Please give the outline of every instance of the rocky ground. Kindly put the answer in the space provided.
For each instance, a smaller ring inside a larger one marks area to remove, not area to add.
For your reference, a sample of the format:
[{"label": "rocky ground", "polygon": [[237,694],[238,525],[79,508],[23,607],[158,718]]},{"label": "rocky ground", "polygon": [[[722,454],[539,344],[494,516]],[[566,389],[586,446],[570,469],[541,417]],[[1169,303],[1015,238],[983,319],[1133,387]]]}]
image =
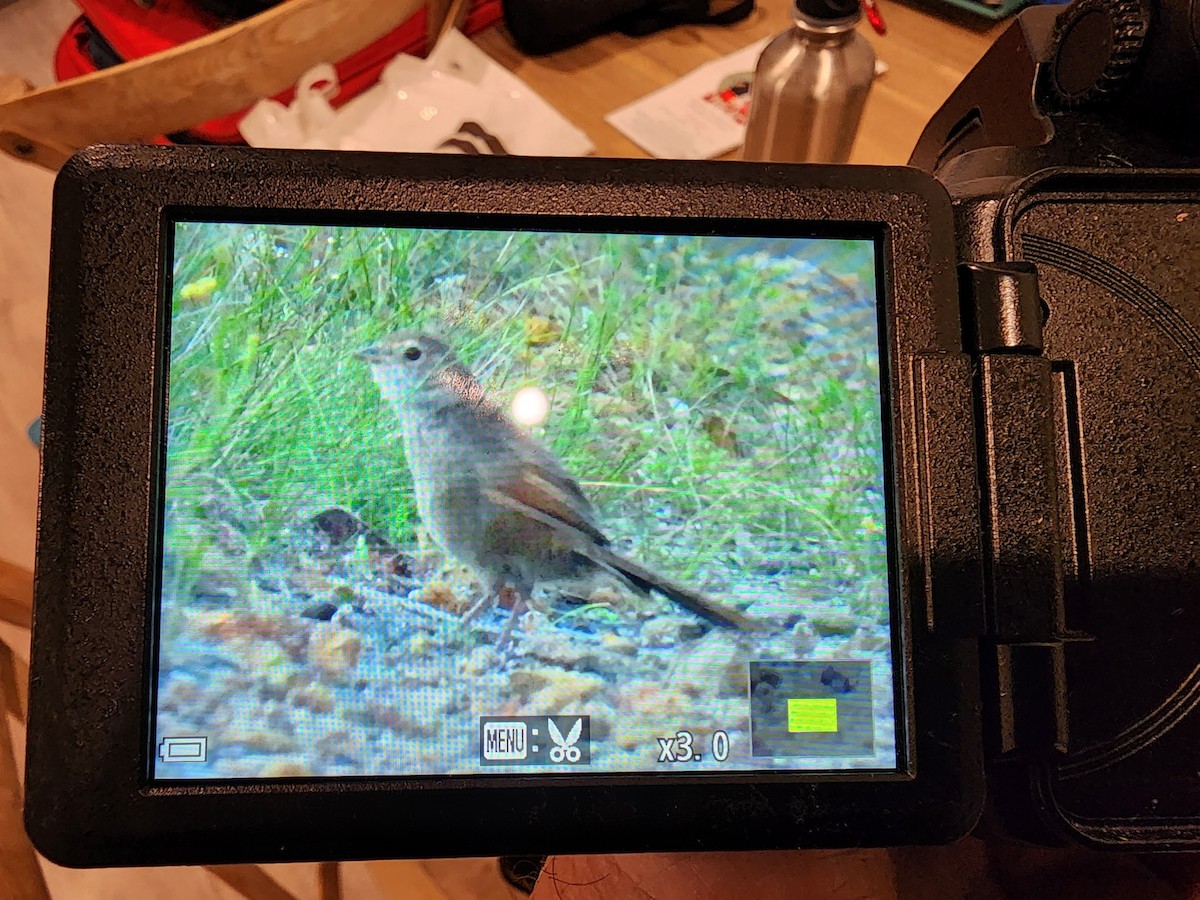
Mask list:
[{"label": "rocky ground", "polygon": [[[712,627],[660,599],[635,598],[618,585],[598,586],[582,604],[547,595],[519,620],[507,651],[495,649],[510,613],[495,607],[463,621],[481,591],[464,570],[439,566],[437,555],[396,550],[346,511],[333,508],[304,521],[274,557],[243,559],[228,540],[225,554],[207,560],[211,572],[185,603],[164,588],[164,629],[156,726],[157,736],[206,735],[208,762],[158,764],[157,775],[164,778],[233,778],[455,773],[477,772],[480,715],[590,715],[593,771],[656,769],[659,746],[655,739],[687,728],[704,748],[718,729],[729,734],[728,768],[892,767],[895,747],[888,627],[881,613],[861,615],[836,596],[797,601],[786,577],[762,578],[721,594],[764,626],[750,634]],[[870,660],[875,733],[851,756],[812,758],[750,758],[748,662],[792,659]],[[690,768],[716,769],[710,753]]]}]

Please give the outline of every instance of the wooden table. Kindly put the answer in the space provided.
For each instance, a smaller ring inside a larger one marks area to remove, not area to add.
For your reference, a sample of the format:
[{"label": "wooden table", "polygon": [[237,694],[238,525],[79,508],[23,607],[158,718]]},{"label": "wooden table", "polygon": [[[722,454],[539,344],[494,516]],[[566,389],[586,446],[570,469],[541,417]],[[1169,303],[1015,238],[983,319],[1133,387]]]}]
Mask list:
[{"label": "wooden table", "polygon": [[[52,176],[44,171],[0,155],[0,461],[0,557],[32,567],[39,457],[26,436],[26,427],[40,411]],[[785,28],[789,21],[787,0],[759,0],[760,8],[747,21],[727,28],[683,27],[640,40],[612,35],[546,58],[522,58],[500,28],[477,37],[480,47],[521,77],[590,135],[600,156],[642,156],[646,154],[604,121],[605,114],[670,82],[699,66]],[[889,1],[883,11],[891,30],[883,39],[863,29],[891,70],[873,87],[852,162],[903,165],[925,123],[988,46],[1000,28],[974,33]],[[442,867],[412,862],[347,867],[347,897],[479,898],[509,895],[488,879],[490,869],[455,863]],[[14,0],[0,4],[0,57],[6,70],[41,85],[49,81],[54,44],[76,12],[68,0]],[[199,870],[139,870],[70,872],[50,866],[50,886],[57,896],[171,896],[177,900],[234,896]],[[272,872],[290,885],[308,879],[308,867],[271,867]],[[19,634],[0,628],[22,657],[26,655]]]},{"label": "wooden table", "polygon": [[[613,34],[549,57],[534,59],[522,57],[500,28],[478,36],[475,41],[494,58],[519,75],[591,137],[600,156],[646,156],[643,150],[603,120],[606,114],[682,76],[703,63],[722,57],[790,25],[790,4],[784,0],[759,0],[759,7],[746,21],[730,27],[683,27],[639,40]],[[891,70],[873,86],[851,162],[865,164],[904,164],[925,124],[1005,26],[995,26],[983,32],[968,30],[892,2],[884,6],[889,32],[881,39],[864,23],[859,26]]]}]

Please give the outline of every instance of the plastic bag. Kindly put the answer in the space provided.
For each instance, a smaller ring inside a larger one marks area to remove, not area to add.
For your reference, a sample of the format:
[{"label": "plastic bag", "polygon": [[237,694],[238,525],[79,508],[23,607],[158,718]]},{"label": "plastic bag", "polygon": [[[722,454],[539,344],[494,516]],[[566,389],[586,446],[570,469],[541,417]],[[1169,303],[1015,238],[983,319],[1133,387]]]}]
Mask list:
[{"label": "plastic bag", "polygon": [[496,63],[459,32],[452,29],[426,59],[401,54],[385,67],[377,85],[335,110],[328,101],[337,92],[337,77],[332,65],[322,64],[311,69],[298,81],[295,99],[289,107],[271,99],[258,102],[241,122],[240,131],[248,143],[255,147],[566,156],[583,156],[595,149],[587,136],[517,77]]}]

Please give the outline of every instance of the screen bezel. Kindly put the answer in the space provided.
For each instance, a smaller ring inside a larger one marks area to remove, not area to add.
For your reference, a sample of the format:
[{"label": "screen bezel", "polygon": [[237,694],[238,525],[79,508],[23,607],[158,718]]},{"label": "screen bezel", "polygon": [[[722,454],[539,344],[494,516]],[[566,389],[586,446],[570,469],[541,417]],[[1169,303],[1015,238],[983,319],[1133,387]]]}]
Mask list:
[{"label": "screen bezel", "polygon": [[[584,160],[493,159],[201,149],[95,148],[74,158],[57,183],[29,759],[28,828],[53,859],[87,865],[653,849],[860,845],[950,839],[972,824],[982,798],[975,650],[969,642],[920,627],[915,611],[931,577],[914,569],[919,560],[919,491],[914,485],[915,421],[912,358],[962,351],[953,276],[953,233],[949,200],[934,181],[912,170]],[[386,776],[240,781],[150,781],[148,755],[155,674],[152,661],[161,507],[156,475],[161,472],[167,365],[169,250],[175,220],[210,220],[376,224],[467,223],[493,228],[520,220],[539,230],[653,231],[667,221],[674,232],[809,236],[815,230],[876,240],[882,306],[884,433],[893,440],[884,473],[887,490],[899,771],[868,770],[662,774]],[[659,820],[645,823],[636,811],[649,803]],[[741,824],[721,821],[740,808]],[[87,752],[72,736],[89,734]]]}]

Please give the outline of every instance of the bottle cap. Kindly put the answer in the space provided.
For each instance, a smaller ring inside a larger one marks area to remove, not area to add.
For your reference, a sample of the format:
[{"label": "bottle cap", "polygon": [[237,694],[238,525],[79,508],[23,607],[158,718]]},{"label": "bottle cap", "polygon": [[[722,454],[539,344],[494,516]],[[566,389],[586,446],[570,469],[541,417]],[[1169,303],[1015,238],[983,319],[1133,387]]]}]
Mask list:
[{"label": "bottle cap", "polygon": [[861,0],[794,0],[795,11],[810,21],[825,22],[856,20],[861,17]]}]

